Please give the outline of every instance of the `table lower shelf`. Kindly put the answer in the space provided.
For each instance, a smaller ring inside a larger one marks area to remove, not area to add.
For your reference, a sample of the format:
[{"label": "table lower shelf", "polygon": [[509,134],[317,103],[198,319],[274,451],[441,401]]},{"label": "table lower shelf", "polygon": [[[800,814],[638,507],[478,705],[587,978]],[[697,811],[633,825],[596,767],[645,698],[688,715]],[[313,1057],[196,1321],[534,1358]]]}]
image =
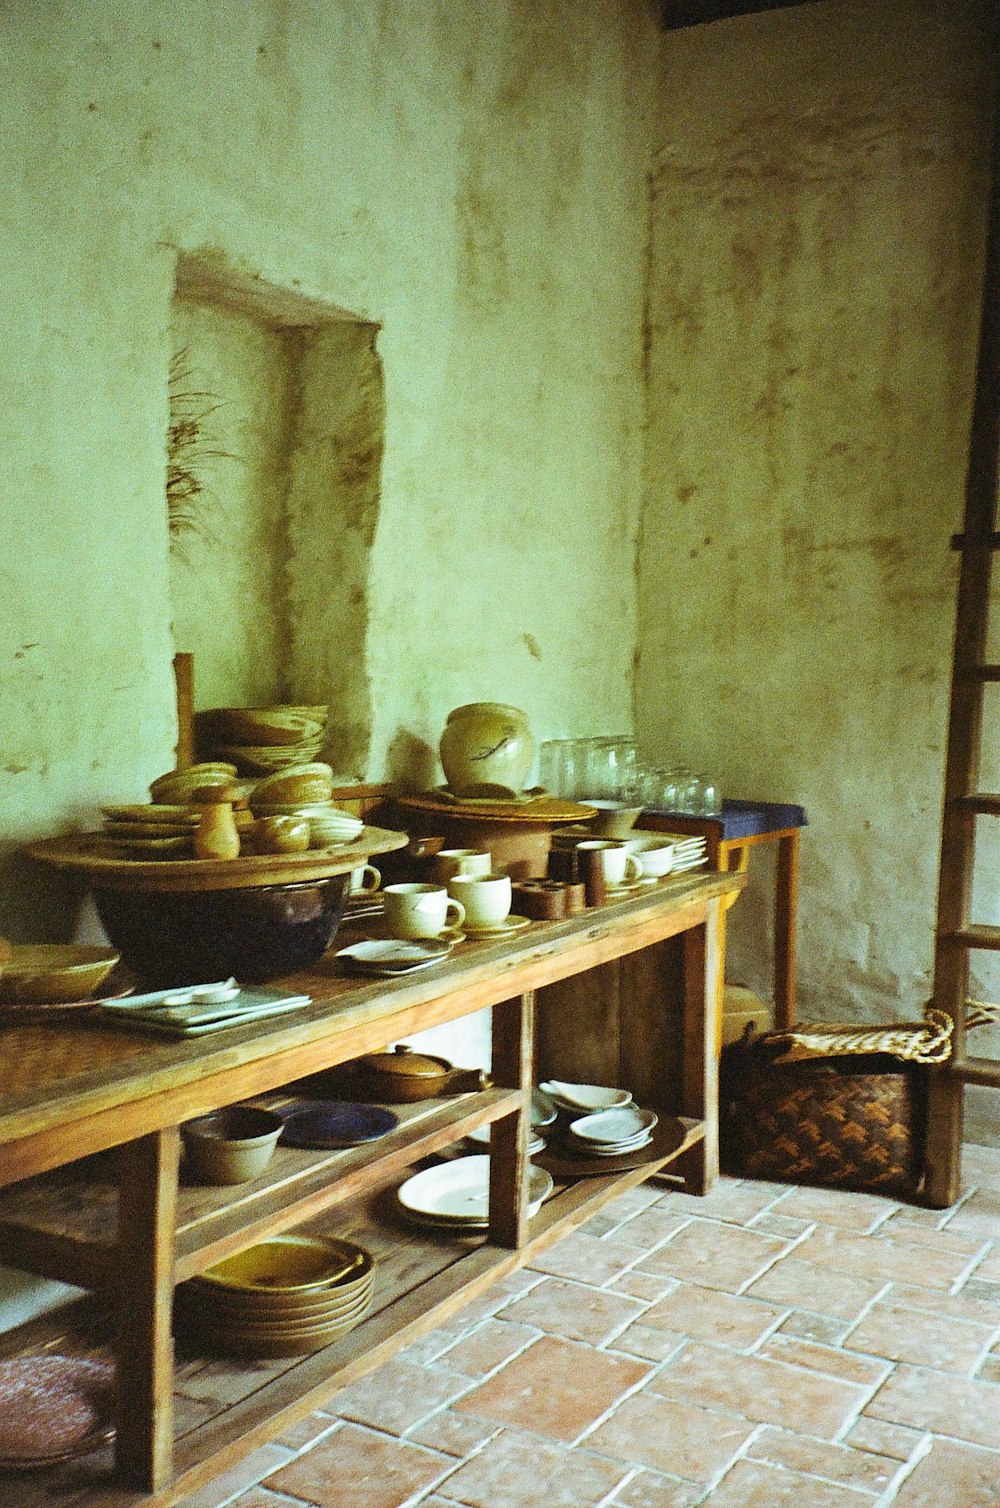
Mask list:
[{"label": "table lower shelf", "polygon": [[[247,1362],[193,1355],[184,1342],[179,1343],[175,1377],[175,1476],[169,1487],[155,1494],[131,1491],[113,1482],[111,1450],[39,1474],[0,1474],[0,1502],[11,1508],[111,1508],[161,1508],[197,1490],[252,1448],[267,1442],[326,1402],[342,1387],[371,1371],[560,1237],[579,1227],[618,1193],[672,1167],[704,1138],[702,1121],[664,1117],[673,1135],[658,1144],[657,1155],[634,1169],[561,1182],[530,1224],[527,1245],[515,1251],[489,1244],[484,1236],[459,1238],[414,1227],[401,1216],[392,1186],[339,1206],[301,1228],[346,1237],[365,1245],[376,1257],[374,1299],[364,1322],[331,1346],[305,1356]],[[36,1322],[18,1334],[0,1338],[5,1355],[45,1350],[91,1355],[109,1340],[97,1321],[81,1328],[75,1321],[78,1313],[94,1316],[94,1305],[71,1306],[68,1322],[56,1315]]]}]

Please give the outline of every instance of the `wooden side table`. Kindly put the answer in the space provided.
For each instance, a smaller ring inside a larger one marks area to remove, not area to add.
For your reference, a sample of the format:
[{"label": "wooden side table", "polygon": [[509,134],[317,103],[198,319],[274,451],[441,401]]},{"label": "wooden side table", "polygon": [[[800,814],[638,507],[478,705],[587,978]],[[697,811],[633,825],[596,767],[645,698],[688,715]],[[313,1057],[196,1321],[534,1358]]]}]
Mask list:
[{"label": "wooden side table", "polygon": [[[703,835],[706,839],[709,864],[719,872],[744,872],[748,866],[751,847],[766,843],[777,843],[777,868],[774,905],[773,1002],[775,1027],[788,1028],[795,1019],[796,975],[796,923],[797,919],[799,834],[808,821],[803,807],[794,804],[725,800],[718,816],[698,816],[669,812],[659,808],[644,810],[636,826],[654,830]],[[720,978],[718,1000],[721,1013],[723,982]]]}]

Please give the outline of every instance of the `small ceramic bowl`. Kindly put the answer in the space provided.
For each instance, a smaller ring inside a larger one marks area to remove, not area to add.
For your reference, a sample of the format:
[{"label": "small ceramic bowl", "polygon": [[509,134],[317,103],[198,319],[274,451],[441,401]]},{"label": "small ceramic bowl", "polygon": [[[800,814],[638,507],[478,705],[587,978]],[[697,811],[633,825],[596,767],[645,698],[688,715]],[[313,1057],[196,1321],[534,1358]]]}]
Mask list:
[{"label": "small ceramic bowl", "polygon": [[206,762],[192,765],[182,770],[170,771],[154,780],[149,787],[152,802],[156,804],[188,804],[198,790],[210,787],[228,785],[232,783],[237,773],[235,764],[227,762]]},{"label": "small ceramic bowl", "polygon": [[10,948],[10,956],[0,968],[0,1001],[11,1003],[51,1004],[89,999],[102,984],[120,958],[120,954],[105,947],[77,945],[42,944],[38,945],[16,945]]},{"label": "small ceramic bowl", "polygon": [[253,824],[249,834],[255,851],[261,853],[293,853],[306,851],[310,846],[311,832],[309,820],[292,815],[276,815],[258,818]]},{"label": "small ceramic bowl", "polygon": [[252,799],[255,804],[274,804],[324,802],[330,799],[333,788],[333,771],[330,765],[320,762],[293,765],[281,772],[268,776],[256,783]]},{"label": "small ceramic bowl", "polygon": [[231,1106],[188,1123],[181,1128],[188,1165],[200,1182],[216,1185],[227,1185],[245,1182],[259,1175],[270,1161],[284,1124],[279,1116],[270,1111],[246,1106]]},{"label": "small ceramic bowl", "polygon": [[605,838],[624,839],[629,836],[642,810],[642,806],[630,806],[614,801],[588,798],[586,804],[597,809],[597,815],[587,824],[595,836]]}]

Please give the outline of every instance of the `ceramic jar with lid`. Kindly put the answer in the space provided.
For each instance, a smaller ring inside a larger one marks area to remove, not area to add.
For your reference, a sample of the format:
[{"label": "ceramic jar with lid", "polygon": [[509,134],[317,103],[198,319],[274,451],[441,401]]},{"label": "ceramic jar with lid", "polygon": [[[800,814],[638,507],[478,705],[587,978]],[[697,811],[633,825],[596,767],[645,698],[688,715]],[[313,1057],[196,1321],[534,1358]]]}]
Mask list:
[{"label": "ceramic jar with lid", "polygon": [[358,1061],[372,1089],[380,1098],[394,1103],[415,1101],[435,1096],[444,1090],[452,1070],[452,1064],[444,1058],[415,1051],[405,1044],[398,1044],[393,1050],[365,1055]]},{"label": "ceramic jar with lid", "polygon": [[440,757],[449,789],[456,796],[470,798],[502,798],[519,795],[523,790],[535,758],[535,742],[525,713],[518,708],[495,702],[480,702],[461,706],[450,711],[440,742]]}]

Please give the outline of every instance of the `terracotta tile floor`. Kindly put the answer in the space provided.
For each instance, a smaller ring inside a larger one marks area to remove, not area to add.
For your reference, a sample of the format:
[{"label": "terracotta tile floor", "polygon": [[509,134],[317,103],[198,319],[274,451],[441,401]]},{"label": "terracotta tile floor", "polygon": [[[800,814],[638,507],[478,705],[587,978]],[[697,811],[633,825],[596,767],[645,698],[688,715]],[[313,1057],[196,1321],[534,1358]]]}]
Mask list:
[{"label": "terracotta tile floor", "polygon": [[182,1508],[410,1508],[764,1508],[995,1508],[1000,1502],[1000,1148],[967,1147],[964,1195],[952,1210],[936,1213],[877,1197],[723,1179],[704,1201],[652,1185],[630,1192],[458,1316],[185,1502]]}]

